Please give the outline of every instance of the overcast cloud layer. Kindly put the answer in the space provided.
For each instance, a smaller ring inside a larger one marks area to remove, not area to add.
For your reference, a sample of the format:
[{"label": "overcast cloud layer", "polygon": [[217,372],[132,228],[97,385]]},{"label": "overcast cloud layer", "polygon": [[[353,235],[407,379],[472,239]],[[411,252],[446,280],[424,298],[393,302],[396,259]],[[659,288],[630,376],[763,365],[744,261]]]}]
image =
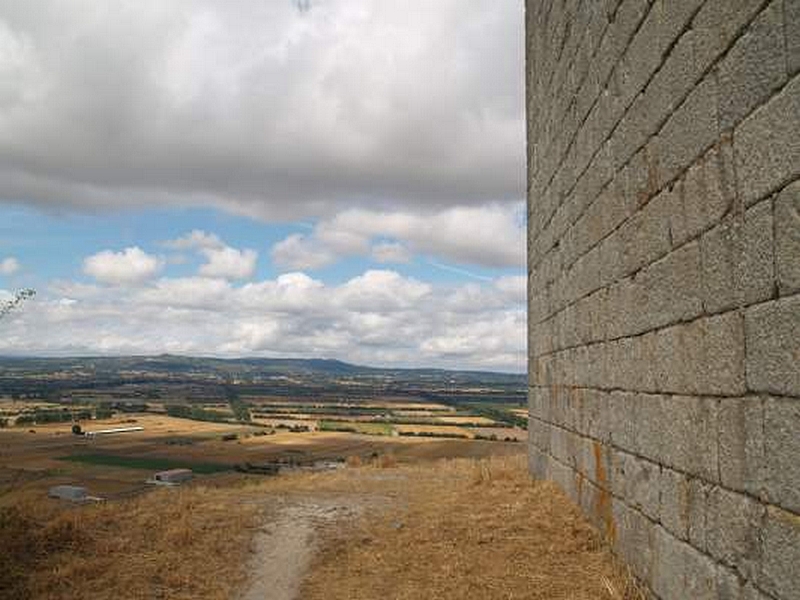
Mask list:
[{"label": "overcast cloud layer", "polygon": [[426,211],[437,207],[521,200],[523,194],[522,3],[488,0],[382,1],[316,0],[305,11],[289,0],[210,2],[200,0],[32,1],[0,3],[0,197],[52,205],[107,206],[168,203],[211,204],[261,217],[290,219],[324,215],[355,207]]},{"label": "overcast cloud layer", "polygon": [[[117,230],[99,232],[97,244],[77,249],[69,229],[60,230],[63,246],[48,245],[49,259],[35,249],[49,232],[15,242],[0,239],[0,302],[21,287],[37,287],[37,299],[1,322],[0,354],[112,354],[169,352],[210,355],[322,356],[369,364],[431,365],[522,370],[525,359],[525,285],[524,270],[524,221],[523,2],[488,0],[114,0],[0,0],[0,208],[22,205],[37,214],[88,213],[104,215],[176,215],[191,207],[215,215],[198,225],[182,222],[158,239],[145,218],[147,237]],[[259,228],[256,237],[218,224],[220,210]],[[19,233],[13,217],[0,231]],[[276,234],[259,242],[262,229]]]}]

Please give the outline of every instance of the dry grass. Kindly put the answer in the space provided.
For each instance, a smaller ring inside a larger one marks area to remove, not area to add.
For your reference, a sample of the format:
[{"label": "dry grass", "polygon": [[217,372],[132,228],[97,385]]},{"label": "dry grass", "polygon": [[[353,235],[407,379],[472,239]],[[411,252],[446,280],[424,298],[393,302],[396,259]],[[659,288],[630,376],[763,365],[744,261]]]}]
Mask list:
[{"label": "dry grass", "polygon": [[199,598],[228,599],[246,575],[242,567],[247,559],[251,526],[259,521],[255,504],[242,504],[230,491],[196,487],[184,489],[163,489],[134,500],[68,509],[50,501],[20,509],[3,509],[0,518],[0,598],[88,599],[153,598],[188,599]]},{"label": "dry grass", "polygon": [[554,485],[529,480],[522,455],[484,460],[458,459],[430,463],[402,464],[389,452],[366,461],[354,455],[348,469],[324,473],[299,473],[251,483],[217,481],[217,488],[201,486],[159,490],[131,500],[71,508],[54,501],[31,502],[23,508],[0,509],[0,598],[95,599],[234,599],[244,586],[253,533],[266,519],[262,510],[278,498],[283,503],[335,497],[364,507],[363,519],[325,530],[322,549],[300,595],[303,600],[511,599],[633,600],[639,598],[624,571],[616,563],[601,538]]},{"label": "dry grass", "polygon": [[423,598],[452,599],[542,599],[631,600],[641,597],[622,568],[618,566],[598,534],[553,484],[530,481],[526,475],[522,456],[478,461],[457,460],[440,463],[437,467],[407,468],[405,507],[369,515],[357,525],[338,534],[321,554],[301,596],[304,600],[401,600]]}]

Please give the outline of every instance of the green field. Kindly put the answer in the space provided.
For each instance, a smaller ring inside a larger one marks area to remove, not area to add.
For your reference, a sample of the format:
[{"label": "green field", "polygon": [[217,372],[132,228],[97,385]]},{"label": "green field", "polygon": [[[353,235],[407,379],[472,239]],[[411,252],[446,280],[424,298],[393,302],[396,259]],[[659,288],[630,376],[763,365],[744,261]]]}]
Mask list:
[{"label": "green field", "polygon": [[108,454],[76,454],[58,458],[62,460],[100,466],[107,466],[154,471],[159,471],[180,468],[189,468],[200,474],[208,474],[231,470],[232,466],[215,463],[197,463],[166,459],[146,457],[131,457]]},{"label": "green field", "polygon": [[392,434],[393,428],[391,424],[387,423],[360,422],[328,421],[322,420],[318,423],[320,431],[342,431],[351,432],[369,435],[379,435],[388,436]]}]

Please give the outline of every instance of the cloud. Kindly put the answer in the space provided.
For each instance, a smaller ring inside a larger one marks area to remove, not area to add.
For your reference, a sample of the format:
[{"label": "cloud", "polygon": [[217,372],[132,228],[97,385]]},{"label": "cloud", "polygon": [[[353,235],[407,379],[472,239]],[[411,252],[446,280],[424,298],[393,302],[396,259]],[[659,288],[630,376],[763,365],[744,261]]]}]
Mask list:
[{"label": "cloud", "polygon": [[217,235],[200,230],[194,230],[182,238],[165,242],[163,246],[175,250],[196,250],[205,257],[207,262],[200,267],[199,274],[204,277],[228,279],[249,279],[255,272],[258,256],[256,251],[249,249],[239,250],[226,245]]},{"label": "cloud", "polygon": [[17,259],[13,257],[8,257],[0,260],[0,275],[7,276],[13,275],[20,269],[20,265]]},{"label": "cloud", "polygon": [[102,251],[85,259],[83,265],[83,271],[101,283],[113,285],[124,285],[139,284],[156,275],[163,267],[163,262],[160,258],[147,254],[138,247],[130,247],[120,252],[114,252],[110,250]]},{"label": "cloud", "polygon": [[209,249],[219,249],[226,246],[217,235],[208,233],[202,230],[194,230],[184,236],[177,239],[164,242],[164,246],[171,249],[178,250]]},{"label": "cloud", "polygon": [[227,247],[220,249],[209,249],[204,251],[208,262],[200,267],[199,272],[202,276],[230,279],[248,279],[254,274],[258,255],[254,250],[240,250]]},{"label": "cloud", "polygon": [[372,246],[371,253],[373,259],[380,263],[408,263],[411,259],[411,255],[407,247],[400,243],[394,242],[380,242]]},{"label": "cloud", "polygon": [[325,216],[353,207],[383,211],[444,208],[520,201],[524,195],[523,3],[488,0],[413,0],[406,2],[326,0],[299,12],[292,2],[242,2],[123,0],[99,8],[94,2],[6,2],[0,22],[0,198],[61,207],[108,208],[150,205],[210,205],[265,219],[294,219]]},{"label": "cloud", "polygon": [[523,370],[526,360],[525,304],[503,290],[514,287],[507,279],[456,285],[431,285],[389,270],[370,270],[339,284],[328,284],[297,271],[273,278],[238,285],[224,279],[203,277],[158,278],[130,288],[61,282],[43,290],[36,304],[16,313],[5,325],[0,341],[0,354],[147,354],[163,352],[228,356],[272,356],[331,357],[363,364]]},{"label": "cloud", "polygon": [[274,245],[271,252],[271,258],[277,266],[291,269],[310,270],[318,269],[331,264],[336,261],[337,257],[335,253],[316,241],[310,239],[302,234],[293,234]]},{"label": "cloud", "polygon": [[[371,255],[377,259],[391,256],[408,259],[408,253],[418,253],[436,256],[461,264],[470,264],[488,267],[521,267],[525,259],[525,233],[521,204],[502,205],[492,204],[478,207],[454,207],[430,214],[407,212],[381,212],[358,209],[350,209],[318,224],[311,235],[293,234],[274,246],[272,252],[273,260],[281,266],[308,269],[320,268],[350,255]],[[373,240],[384,240],[372,245]]]}]

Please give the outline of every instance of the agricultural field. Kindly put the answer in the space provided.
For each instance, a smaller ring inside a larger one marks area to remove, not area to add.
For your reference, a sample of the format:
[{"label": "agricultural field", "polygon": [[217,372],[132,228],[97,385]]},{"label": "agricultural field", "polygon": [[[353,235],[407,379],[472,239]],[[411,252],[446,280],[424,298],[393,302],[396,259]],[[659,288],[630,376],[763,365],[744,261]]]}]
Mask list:
[{"label": "agricultural field", "polygon": [[[94,495],[113,500],[147,492],[152,488],[144,482],[158,471],[176,468],[191,468],[200,482],[254,477],[240,471],[244,464],[282,464],[285,468],[302,467],[311,468],[320,464],[342,464],[349,459],[368,460],[376,456],[389,455],[402,463],[446,457],[477,457],[519,452],[514,443],[470,438],[486,428],[473,429],[449,425],[407,425],[379,422],[335,420],[297,421],[275,420],[269,423],[256,418],[250,423],[201,421],[147,413],[129,413],[106,419],[81,421],[82,430],[87,433],[111,428],[142,427],[140,431],[90,437],[73,434],[71,422],[13,426],[0,429],[0,506],[27,498],[43,497],[51,485],[72,484],[84,486]],[[292,430],[292,426],[307,426],[312,423],[311,430]]]},{"label": "agricultural field", "polygon": [[[158,471],[176,468],[192,468],[196,482],[209,484],[251,478],[296,469],[332,468],[349,462],[364,463],[383,456],[400,463],[459,457],[477,458],[523,451],[525,398],[524,377],[488,373],[373,370],[331,361],[223,361],[165,356],[153,358],[85,359],[0,359],[0,505],[17,503],[21,498],[42,498],[52,485],[69,484],[85,486],[92,495],[111,500],[147,493],[154,487],[145,483]],[[136,428],[128,432],[112,434],[96,433],[116,428]]]}]

